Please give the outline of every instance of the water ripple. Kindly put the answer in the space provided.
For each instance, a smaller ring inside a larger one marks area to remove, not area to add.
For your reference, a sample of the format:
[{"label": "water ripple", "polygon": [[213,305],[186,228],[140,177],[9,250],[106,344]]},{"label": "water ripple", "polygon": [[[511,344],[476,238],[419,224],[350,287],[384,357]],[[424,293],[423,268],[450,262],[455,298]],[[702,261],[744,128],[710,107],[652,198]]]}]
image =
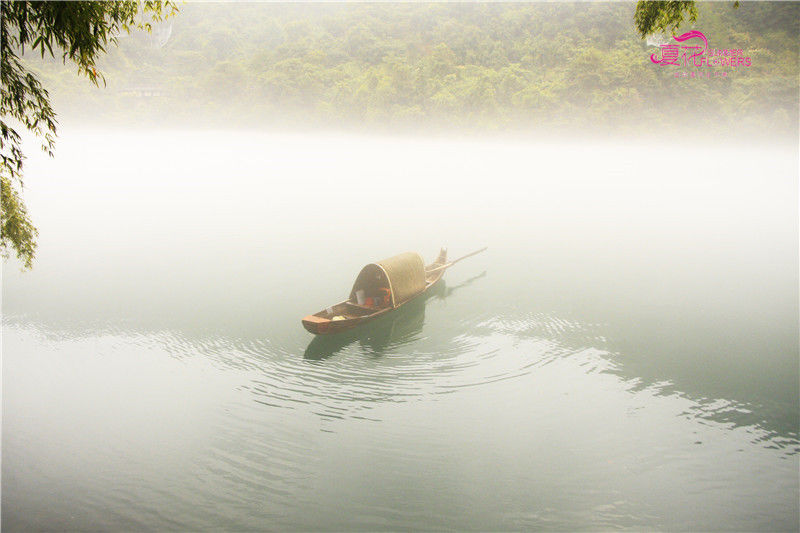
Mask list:
[{"label": "water ripple", "polygon": [[[585,373],[606,372],[613,366],[602,349],[603,339],[596,326],[587,326],[561,318],[539,314],[523,318],[482,316],[450,326],[470,333],[455,334],[448,338],[432,338],[415,331],[390,336],[374,351],[375,336],[365,335],[342,339],[315,339],[312,344],[326,342],[327,357],[299,358],[295,347],[272,339],[241,340],[225,347],[223,360],[238,359],[237,366],[257,372],[248,388],[256,401],[265,405],[293,409],[306,409],[325,419],[357,418],[376,419],[366,413],[379,404],[434,400],[437,396],[513,380],[523,380],[538,368],[568,357],[574,357]],[[203,349],[217,349],[206,344]]]}]

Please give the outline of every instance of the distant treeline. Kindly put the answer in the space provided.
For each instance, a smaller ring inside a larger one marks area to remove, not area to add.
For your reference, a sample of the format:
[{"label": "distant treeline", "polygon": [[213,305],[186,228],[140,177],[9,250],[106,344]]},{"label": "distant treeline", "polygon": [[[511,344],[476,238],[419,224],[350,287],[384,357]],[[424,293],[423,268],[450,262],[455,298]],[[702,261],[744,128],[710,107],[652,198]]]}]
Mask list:
[{"label": "distant treeline", "polygon": [[[137,124],[203,123],[218,126],[254,126],[287,122],[348,123],[377,127],[453,127],[471,129],[555,128],[605,125],[612,128],[654,128],[674,126],[694,119],[696,128],[749,126],[790,131],[798,129],[798,54],[800,7],[798,3],[742,2],[737,10],[729,3],[700,3],[700,16],[694,27],[707,35],[711,49],[742,49],[753,66],[700,68],[655,65],[648,56],[661,53],[657,42],[640,40],[633,27],[634,3],[459,4],[455,3],[348,4],[186,3],[169,23],[155,28],[154,34],[125,35],[100,64],[108,86],[97,88],[58,61],[45,61],[26,55],[53,97],[57,112],[67,120]],[[710,77],[691,77],[691,71],[709,73]]]}]

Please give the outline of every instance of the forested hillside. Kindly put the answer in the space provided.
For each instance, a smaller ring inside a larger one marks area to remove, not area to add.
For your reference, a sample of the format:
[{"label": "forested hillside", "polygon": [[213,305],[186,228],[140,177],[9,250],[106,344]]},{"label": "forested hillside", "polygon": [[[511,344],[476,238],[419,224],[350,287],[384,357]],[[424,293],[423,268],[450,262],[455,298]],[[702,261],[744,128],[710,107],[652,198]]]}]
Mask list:
[{"label": "forested hillside", "polygon": [[421,128],[454,127],[464,130],[555,129],[566,128],[655,129],[681,125],[707,129],[754,127],[796,132],[798,111],[798,50],[800,3],[743,3],[735,10],[730,3],[700,3],[700,19],[692,26],[707,35],[710,47],[743,49],[753,66],[704,69],[712,78],[675,77],[675,72],[702,70],[652,64],[648,57],[660,48],[637,37],[633,23],[634,3],[436,4],[311,4],[189,3],[181,5],[179,14],[150,35],[125,36],[100,64],[108,86],[97,88],[58,61],[43,61],[27,53],[26,57],[53,96],[55,107],[64,121],[153,125],[257,126],[332,123],[374,128]]}]

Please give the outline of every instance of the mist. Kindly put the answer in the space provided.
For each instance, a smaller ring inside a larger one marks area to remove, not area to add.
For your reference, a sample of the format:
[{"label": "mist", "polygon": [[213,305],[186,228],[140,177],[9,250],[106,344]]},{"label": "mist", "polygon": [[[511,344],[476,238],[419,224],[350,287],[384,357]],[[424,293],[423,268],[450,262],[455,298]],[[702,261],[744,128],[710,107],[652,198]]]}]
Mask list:
[{"label": "mist", "polygon": [[787,137],[795,141],[798,127],[797,67],[798,6],[794,3],[743,3],[737,10],[723,3],[700,3],[699,23],[679,30],[700,29],[707,34],[709,50],[738,50],[751,64],[697,69],[693,64],[656,65],[650,59],[668,39],[663,34],[641,39],[633,26],[634,3],[584,3],[481,4],[189,3],[181,8],[180,14],[156,26],[151,33],[124,34],[98,65],[106,80],[97,88],[56,59],[44,62],[30,52],[24,55],[48,85],[61,120],[68,125],[132,126],[193,128],[326,129],[397,133],[571,135],[598,137],[644,135],[655,137],[688,135],[707,141],[713,136]]},{"label": "mist", "polygon": [[[3,264],[3,516],[3,529],[368,530],[796,530],[800,524],[799,343],[797,3],[701,4],[698,23],[713,48],[745,48],[753,64],[719,79],[684,79],[648,59],[664,43],[639,39],[632,25],[633,3],[333,4],[190,3],[151,33],[126,36],[102,60],[107,86],[96,89],[59,62],[25,58],[48,88],[61,121],[54,158],[40,152],[37,139],[26,139],[24,200],[40,234],[34,268],[25,271],[13,257]],[[489,250],[450,267],[443,280],[405,306],[348,334],[311,336],[300,319],[346,298],[362,266],[409,250],[429,262],[445,247],[451,259],[486,246]]]}]

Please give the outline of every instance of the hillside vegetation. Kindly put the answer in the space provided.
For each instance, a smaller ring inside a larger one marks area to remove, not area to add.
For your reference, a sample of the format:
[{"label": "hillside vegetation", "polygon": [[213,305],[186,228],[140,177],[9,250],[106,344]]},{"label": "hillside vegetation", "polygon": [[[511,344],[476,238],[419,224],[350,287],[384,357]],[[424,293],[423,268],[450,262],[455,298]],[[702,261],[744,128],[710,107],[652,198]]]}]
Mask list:
[{"label": "hillside vegetation", "polygon": [[[634,3],[436,4],[312,4],[186,3],[176,17],[150,35],[128,35],[100,63],[108,86],[96,88],[57,61],[45,62],[27,53],[26,58],[50,90],[57,111],[65,121],[155,125],[198,124],[235,127],[298,124],[343,124],[374,128],[458,128],[464,130],[548,129],[570,128],[648,129],[684,126],[706,130],[755,127],[775,131],[797,131],[799,3],[743,3],[735,10],[730,3],[701,3],[696,27],[708,37],[710,47],[743,49],[753,66],[704,69],[654,65],[648,57],[659,49],[637,37],[633,23]],[[712,73],[710,78],[675,78],[675,72],[701,71]]]}]

